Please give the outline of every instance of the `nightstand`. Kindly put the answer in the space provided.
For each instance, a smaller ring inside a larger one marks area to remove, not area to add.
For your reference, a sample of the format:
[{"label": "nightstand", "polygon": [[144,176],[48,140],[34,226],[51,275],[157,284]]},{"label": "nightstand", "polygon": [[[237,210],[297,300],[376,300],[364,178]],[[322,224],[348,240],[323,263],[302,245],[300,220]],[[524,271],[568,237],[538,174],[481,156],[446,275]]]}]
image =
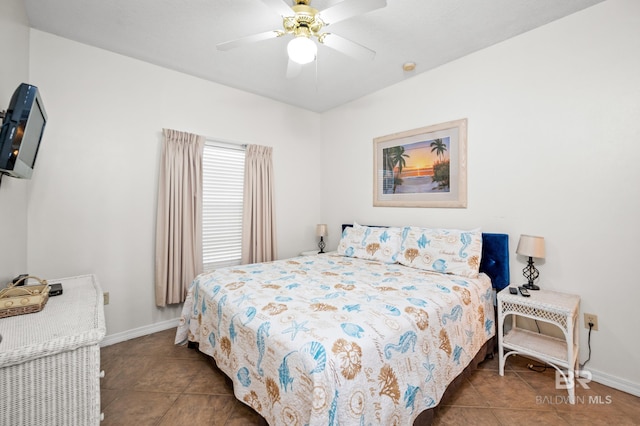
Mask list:
[{"label": "nightstand", "polygon": [[[312,256],[320,254],[318,249],[314,249],[316,250],[311,250],[302,252],[301,251],[300,256]],[[325,254],[332,254],[337,252],[335,251],[330,251],[328,252],[321,253],[324,255]]]},{"label": "nightstand", "polygon": [[[547,363],[556,369],[563,377],[568,388],[570,404],[575,404],[575,391],[574,380],[577,376],[579,344],[578,319],[580,296],[545,290],[529,291],[530,297],[524,297],[519,293],[514,296],[505,289],[497,294],[499,360],[499,372],[503,377],[506,358],[513,354],[519,354],[531,357]],[[524,317],[556,325],[564,333],[565,339],[545,335],[517,327],[517,317]],[[504,332],[505,317],[512,315],[512,327],[508,332]]]}]

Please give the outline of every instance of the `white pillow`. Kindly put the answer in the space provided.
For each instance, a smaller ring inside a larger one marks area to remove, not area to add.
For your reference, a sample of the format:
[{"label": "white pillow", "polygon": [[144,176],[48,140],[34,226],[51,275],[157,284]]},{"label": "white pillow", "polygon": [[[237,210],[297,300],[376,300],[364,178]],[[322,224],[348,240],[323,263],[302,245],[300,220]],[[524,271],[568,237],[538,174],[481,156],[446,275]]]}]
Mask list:
[{"label": "white pillow", "polygon": [[405,227],[402,231],[402,238],[398,260],[400,264],[419,269],[474,278],[478,276],[482,249],[482,233],[479,228],[467,231],[451,229],[437,229],[413,227]]},{"label": "white pillow", "polygon": [[396,263],[398,257],[401,239],[401,228],[386,228],[362,226],[354,223],[353,227],[348,227],[344,230],[337,250],[339,254],[345,256],[377,261],[385,263]]}]

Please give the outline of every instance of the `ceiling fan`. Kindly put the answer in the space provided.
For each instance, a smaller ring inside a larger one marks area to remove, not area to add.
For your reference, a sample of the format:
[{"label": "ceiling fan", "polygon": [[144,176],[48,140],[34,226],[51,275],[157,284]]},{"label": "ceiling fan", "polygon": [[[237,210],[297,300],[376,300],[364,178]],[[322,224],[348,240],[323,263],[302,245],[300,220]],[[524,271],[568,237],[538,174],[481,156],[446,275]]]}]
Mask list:
[{"label": "ceiling fan", "polygon": [[295,4],[291,7],[283,0],[259,0],[283,17],[283,29],[273,30],[221,43],[216,46],[220,50],[225,51],[251,43],[278,37],[292,35],[293,39],[288,44],[287,49],[289,60],[287,71],[287,77],[292,78],[300,73],[303,65],[316,60],[317,46],[313,39],[320,43],[357,59],[372,59],[375,55],[375,51],[357,43],[335,34],[322,31],[325,27],[340,21],[381,8],[386,6],[386,0],[346,0],[320,11],[310,6],[310,0],[294,0]]}]

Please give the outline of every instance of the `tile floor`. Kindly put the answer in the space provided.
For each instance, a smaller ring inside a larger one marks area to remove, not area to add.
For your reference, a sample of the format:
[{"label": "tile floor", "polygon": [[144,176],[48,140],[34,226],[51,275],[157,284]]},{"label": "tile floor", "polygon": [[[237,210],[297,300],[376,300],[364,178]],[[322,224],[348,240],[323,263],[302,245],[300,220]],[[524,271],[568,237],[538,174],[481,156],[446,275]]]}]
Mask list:
[{"label": "tile floor", "polygon": [[[192,425],[265,425],[264,420],[252,410],[234,398],[230,380],[216,368],[211,359],[195,350],[173,345],[175,328],[106,347],[101,349],[101,363],[106,375],[101,384],[102,410],[105,416],[102,426],[117,425]],[[550,368],[541,373],[527,369],[528,359],[519,357],[509,357],[504,377],[499,377],[497,357],[481,364],[452,397],[442,402],[434,424],[443,425],[640,425],[640,398],[594,382],[588,384],[590,389],[577,389],[577,405],[570,405],[565,402],[566,390],[556,390],[554,370]]]}]

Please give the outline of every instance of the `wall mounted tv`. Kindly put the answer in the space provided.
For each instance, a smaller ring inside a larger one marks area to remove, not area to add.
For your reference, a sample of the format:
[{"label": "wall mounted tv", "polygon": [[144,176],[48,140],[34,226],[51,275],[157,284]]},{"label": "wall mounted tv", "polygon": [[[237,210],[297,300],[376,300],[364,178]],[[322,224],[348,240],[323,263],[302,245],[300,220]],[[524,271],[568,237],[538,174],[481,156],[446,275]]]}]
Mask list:
[{"label": "wall mounted tv", "polygon": [[23,82],[15,91],[10,101],[9,108],[5,111],[0,134],[0,178],[5,174],[13,177],[27,179],[31,178],[45,126],[47,121],[47,116],[37,87]]}]

